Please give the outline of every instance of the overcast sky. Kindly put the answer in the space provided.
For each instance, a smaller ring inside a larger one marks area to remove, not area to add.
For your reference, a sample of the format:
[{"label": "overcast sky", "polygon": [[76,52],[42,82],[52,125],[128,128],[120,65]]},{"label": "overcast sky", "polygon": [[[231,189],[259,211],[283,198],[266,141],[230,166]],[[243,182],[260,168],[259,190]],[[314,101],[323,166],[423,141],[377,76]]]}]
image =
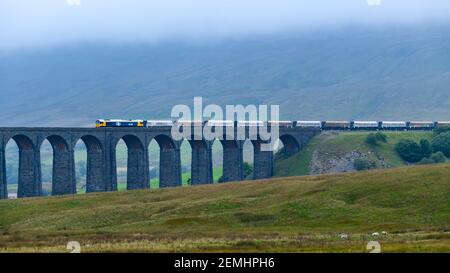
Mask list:
[{"label": "overcast sky", "polygon": [[14,49],[24,47],[44,46],[83,41],[113,41],[117,42],[142,41],[158,41],[170,38],[193,39],[207,40],[224,37],[243,36],[257,34],[267,34],[286,31],[298,31],[347,25],[364,25],[387,26],[395,24],[416,24],[441,23],[450,21],[450,0],[0,0],[0,49]]}]

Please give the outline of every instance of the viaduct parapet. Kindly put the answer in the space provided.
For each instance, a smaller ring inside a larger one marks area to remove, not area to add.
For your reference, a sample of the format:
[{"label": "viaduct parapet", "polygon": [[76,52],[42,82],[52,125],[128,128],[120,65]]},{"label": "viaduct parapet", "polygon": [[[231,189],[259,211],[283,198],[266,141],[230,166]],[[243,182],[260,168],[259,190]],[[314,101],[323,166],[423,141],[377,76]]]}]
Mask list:
[{"label": "viaduct parapet", "polygon": [[[171,127],[124,128],[36,128],[9,127],[0,129],[0,199],[7,199],[7,186],[5,154],[6,144],[12,140],[16,142],[19,150],[18,197],[30,197],[42,195],[40,148],[44,140],[48,140],[53,148],[53,156],[52,195],[75,194],[76,190],[74,147],[79,140],[83,141],[87,149],[87,159],[86,192],[117,191],[116,145],[121,139],[125,142],[128,149],[127,176],[127,190],[149,188],[149,161],[148,148],[151,141],[156,140],[160,148],[160,157],[159,176],[160,187],[172,187],[181,186],[181,166],[180,151],[181,141],[177,141],[171,138]],[[192,152],[191,181],[192,185],[213,183],[212,145],[214,141],[198,140],[189,140]],[[244,140],[228,140],[220,140],[223,148],[223,182],[243,180],[243,148]],[[279,127],[279,136],[288,154],[294,154],[301,150],[312,137],[320,131],[313,128]],[[274,163],[273,152],[261,151],[261,141],[252,140],[254,151],[254,162],[253,175],[254,179],[271,178],[274,174]]]}]

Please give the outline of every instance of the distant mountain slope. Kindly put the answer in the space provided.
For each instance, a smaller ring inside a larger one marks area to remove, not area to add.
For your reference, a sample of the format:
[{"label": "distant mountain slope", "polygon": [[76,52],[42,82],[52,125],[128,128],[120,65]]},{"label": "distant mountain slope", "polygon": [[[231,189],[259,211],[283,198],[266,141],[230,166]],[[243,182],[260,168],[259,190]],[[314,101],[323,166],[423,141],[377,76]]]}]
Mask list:
[{"label": "distant mountain slope", "polygon": [[450,26],[415,29],[343,30],[334,31],[259,37],[237,40],[226,40],[210,44],[169,42],[158,44],[113,45],[87,44],[43,50],[0,54],[0,126],[15,125],[89,125],[97,117],[150,118],[168,118],[173,105],[181,103],[192,104],[192,96],[203,96],[207,103],[228,104],[280,104],[282,118],[296,119],[450,119]]}]

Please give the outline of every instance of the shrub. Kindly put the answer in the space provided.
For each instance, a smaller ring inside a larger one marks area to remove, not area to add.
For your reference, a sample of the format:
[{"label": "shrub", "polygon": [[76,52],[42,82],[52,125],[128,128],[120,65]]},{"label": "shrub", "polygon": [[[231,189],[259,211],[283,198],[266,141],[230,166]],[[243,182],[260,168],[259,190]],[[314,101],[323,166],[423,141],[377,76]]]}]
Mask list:
[{"label": "shrub", "polygon": [[396,144],[395,148],[400,157],[404,160],[411,163],[416,163],[423,159],[425,157],[422,150],[421,146],[415,142],[411,140],[407,139],[402,139]]},{"label": "shrub", "polygon": [[444,154],[441,152],[435,152],[437,153],[433,153],[430,157],[426,158],[424,158],[417,164],[433,164],[446,162],[446,158]]},{"label": "shrub", "polygon": [[419,142],[423,158],[424,157],[429,157],[432,153],[432,148],[430,142],[426,139],[421,139],[420,142]]},{"label": "shrub", "polygon": [[442,163],[446,162],[446,157],[443,153],[439,151],[439,152],[434,153],[430,156],[430,160],[431,159],[436,163]]},{"label": "shrub", "polygon": [[432,159],[428,158],[423,158],[422,160],[418,162],[418,164],[423,165],[433,164],[435,163]]},{"label": "shrub", "polygon": [[379,144],[379,142],[383,142],[386,143],[387,141],[387,137],[384,133],[378,132],[376,133],[372,133],[368,134],[365,141],[367,144],[375,146]]},{"label": "shrub", "polygon": [[353,163],[355,169],[359,171],[365,170],[369,170],[375,168],[376,166],[376,164],[375,163],[371,161],[366,159],[358,158],[359,159],[355,159]]},{"label": "shrub", "polygon": [[377,140],[374,134],[372,133],[371,133],[367,135],[365,142],[370,145],[373,145],[374,146],[378,144],[377,141]]},{"label": "shrub", "polygon": [[277,161],[283,160],[289,158],[292,154],[288,151],[287,147],[283,146],[280,150],[276,152],[274,156],[274,160]]},{"label": "shrub", "polygon": [[[244,177],[246,177],[250,175],[251,173],[252,175],[253,169],[252,167],[248,162],[244,162],[243,167],[243,173]],[[224,182],[224,179],[222,175],[218,180],[218,182]]]},{"label": "shrub", "polygon": [[376,134],[375,132],[376,137],[378,140],[379,141],[385,143],[387,142],[387,138],[386,134],[385,134],[381,132],[377,132]]},{"label": "shrub", "polygon": [[450,157],[450,132],[446,132],[437,135],[433,137],[432,144],[432,150],[435,152],[442,152],[446,157]]},{"label": "shrub", "polygon": [[433,130],[433,135],[436,136],[442,133],[450,132],[450,127],[440,127]]},{"label": "shrub", "polygon": [[244,162],[243,167],[244,177],[246,177],[250,175],[253,171],[253,169],[251,165],[247,162]]}]

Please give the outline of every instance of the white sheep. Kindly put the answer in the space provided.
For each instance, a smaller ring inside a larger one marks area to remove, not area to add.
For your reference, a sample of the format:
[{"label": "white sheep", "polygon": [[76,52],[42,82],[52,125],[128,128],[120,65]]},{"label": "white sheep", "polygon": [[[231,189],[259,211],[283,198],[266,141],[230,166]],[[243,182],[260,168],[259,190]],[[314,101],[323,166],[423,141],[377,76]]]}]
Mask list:
[{"label": "white sheep", "polygon": [[348,234],[344,233],[343,233],[338,236],[342,239],[348,239],[349,238]]},{"label": "white sheep", "polygon": [[376,232],[372,233],[373,238],[374,237],[376,237],[380,236],[379,232]]},{"label": "white sheep", "polygon": [[384,231],[383,231],[380,233],[384,236],[387,236],[388,234],[388,232]]}]

